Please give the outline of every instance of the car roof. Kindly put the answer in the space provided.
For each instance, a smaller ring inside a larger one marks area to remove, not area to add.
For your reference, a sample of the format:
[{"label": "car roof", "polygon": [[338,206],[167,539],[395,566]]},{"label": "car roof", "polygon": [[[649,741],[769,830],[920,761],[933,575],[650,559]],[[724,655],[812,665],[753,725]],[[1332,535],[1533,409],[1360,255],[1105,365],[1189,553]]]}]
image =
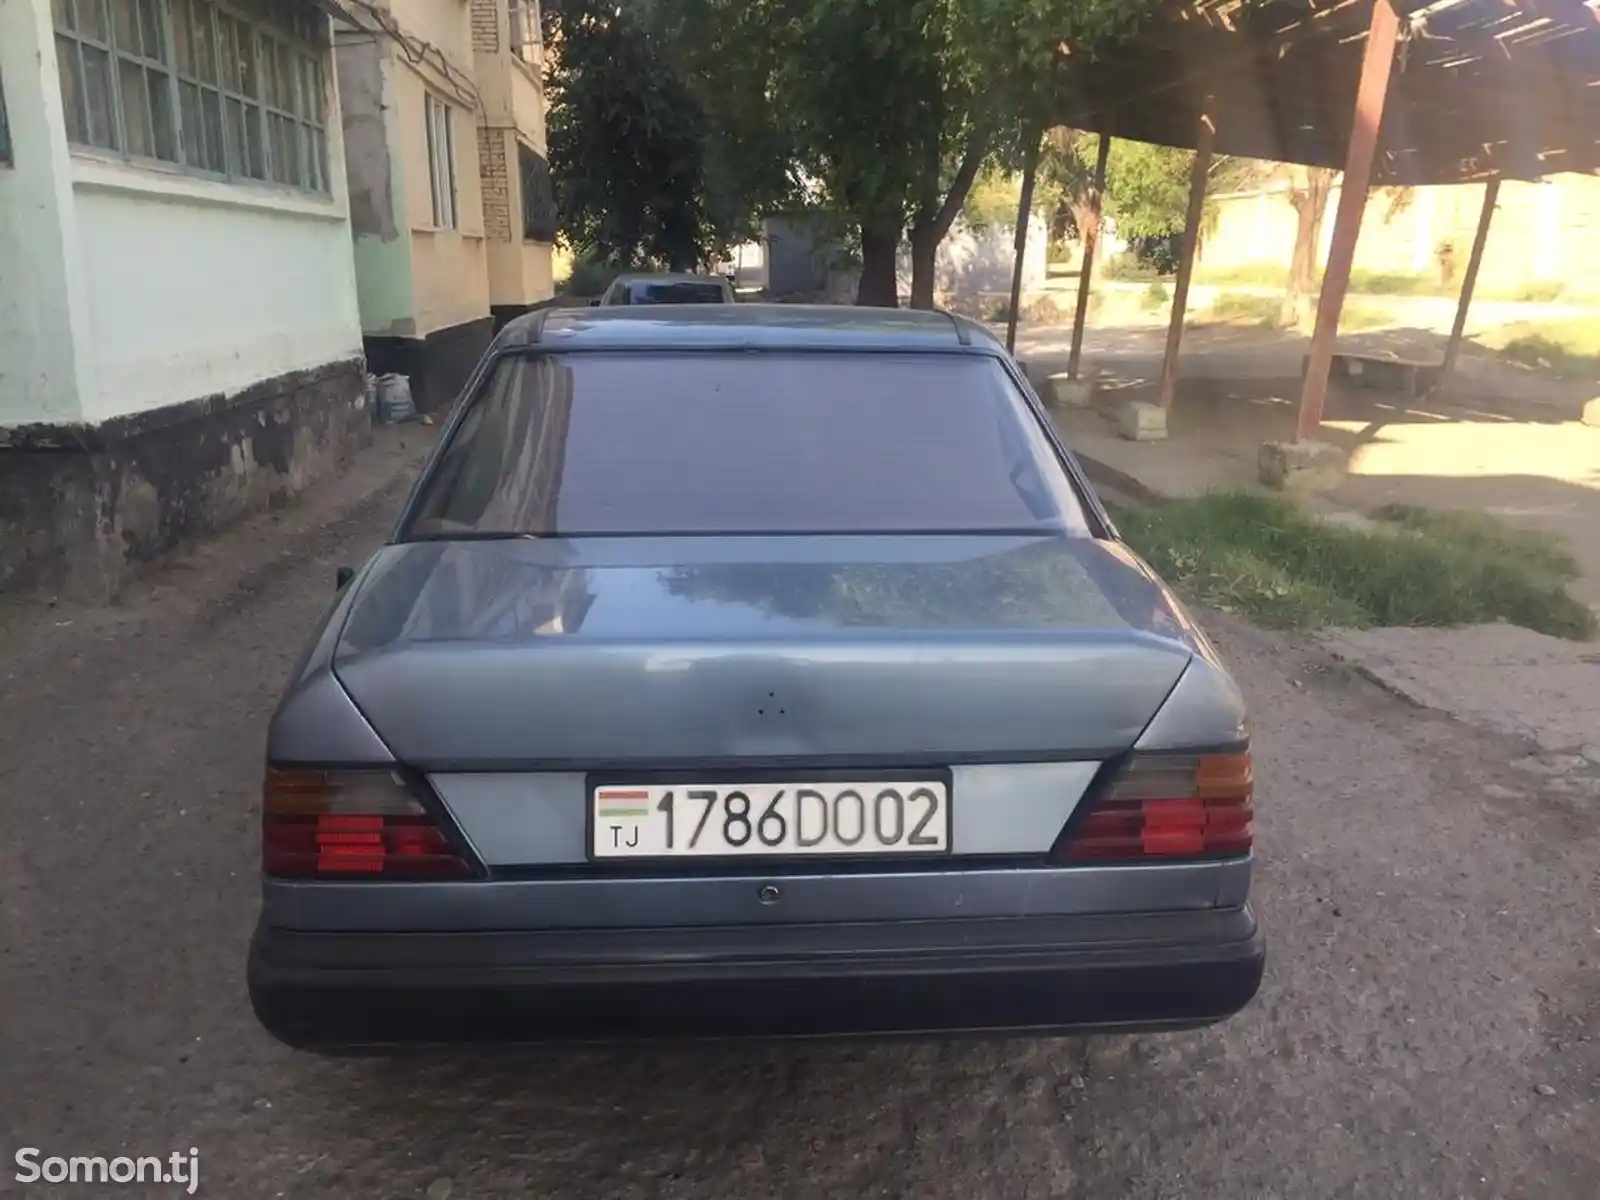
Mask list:
[{"label": "car roof", "polygon": [[980,324],[942,311],[827,305],[742,304],[728,305],[652,305],[647,308],[615,307],[545,308],[510,321],[496,340],[500,348],[538,347],[548,349],[793,349],[882,350],[964,352],[991,355],[1003,352],[997,338]]}]

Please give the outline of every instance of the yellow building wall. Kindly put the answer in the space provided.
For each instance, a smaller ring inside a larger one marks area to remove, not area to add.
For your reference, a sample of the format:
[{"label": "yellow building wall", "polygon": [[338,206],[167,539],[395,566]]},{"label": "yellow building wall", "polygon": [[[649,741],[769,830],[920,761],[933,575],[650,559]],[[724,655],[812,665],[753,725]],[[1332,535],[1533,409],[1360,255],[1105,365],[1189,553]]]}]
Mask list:
[{"label": "yellow building wall", "polygon": [[437,48],[463,70],[470,71],[473,51],[469,0],[389,0],[388,6],[397,23],[409,34]]},{"label": "yellow building wall", "polygon": [[497,307],[522,308],[553,296],[552,246],[523,238],[523,192],[518,150],[519,142],[542,156],[546,156],[546,104],[540,70],[512,51],[505,3],[500,0],[472,0],[472,29],[477,81],[482,103],[478,133],[491,302]]},{"label": "yellow building wall", "polygon": [[[1527,289],[1532,294],[1556,284],[1572,295],[1600,295],[1600,177],[1564,173],[1539,182],[1507,181],[1502,184],[1479,279],[1479,291],[1513,296]],[[1367,202],[1355,257],[1356,271],[1440,276],[1440,244],[1452,245],[1457,280],[1466,266],[1482,204],[1485,184],[1472,184],[1412,188],[1401,194],[1376,190]],[[1292,253],[1297,217],[1283,190],[1222,197],[1211,204],[1212,219],[1197,257],[1201,270],[1221,270],[1253,264],[1286,266]],[[1340,193],[1336,186],[1330,197],[1322,231],[1321,258],[1325,261]]]},{"label": "yellow building wall", "polygon": [[[484,245],[483,205],[474,113],[437,88],[402,58],[397,63],[395,98],[400,129],[408,212],[411,226],[415,317],[417,336],[489,316],[489,278]],[[451,106],[457,227],[453,229],[434,226],[425,98],[430,92]]]}]

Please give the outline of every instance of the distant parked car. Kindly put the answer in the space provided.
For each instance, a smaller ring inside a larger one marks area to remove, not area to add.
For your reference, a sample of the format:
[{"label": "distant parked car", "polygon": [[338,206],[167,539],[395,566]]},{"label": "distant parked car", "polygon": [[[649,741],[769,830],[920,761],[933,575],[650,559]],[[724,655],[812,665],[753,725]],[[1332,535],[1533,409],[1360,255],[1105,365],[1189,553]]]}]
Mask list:
[{"label": "distant parked car", "polygon": [[511,321],[494,341],[384,546],[353,573],[310,637],[268,731],[261,832],[263,907],[248,963],[249,992],[260,1022],[288,1044],[326,1050],[402,1043],[672,1036],[1013,1033],[1180,1029],[1224,1020],[1256,995],[1264,943],[1248,901],[1253,865],[1253,766],[1241,692],[1179,602],[1121,539],[1010,356],[982,326],[942,313],[845,307],[678,305],[641,312],[546,310]]},{"label": "distant parked car", "polygon": [[737,300],[730,282],[721,276],[689,274],[632,274],[619,276],[599,299],[591,303],[597,307],[675,304],[732,304]]}]

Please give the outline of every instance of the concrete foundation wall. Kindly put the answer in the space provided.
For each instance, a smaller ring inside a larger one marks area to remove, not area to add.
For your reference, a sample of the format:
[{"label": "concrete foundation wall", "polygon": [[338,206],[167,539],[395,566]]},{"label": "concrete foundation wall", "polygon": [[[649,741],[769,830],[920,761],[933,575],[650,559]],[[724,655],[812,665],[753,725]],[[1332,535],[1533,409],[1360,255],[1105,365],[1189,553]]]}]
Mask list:
[{"label": "concrete foundation wall", "polygon": [[283,502],[334,470],[343,457],[371,437],[371,414],[365,403],[362,361],[356,358],[268,380],[231,396],[214,396],[89,427],[32,425],[0,448],[0,589],[36,588],[93,600],[110,599],[133,571],[192,538],[217,529],[249,513]]},{"label": "concrete foundation wall", "polygon": [[[453,405],[466,381],[491,342],[497,327],[495,317],[487,315],[480,319],[437,330],[423,338],[369,338],[366,342],[366,355],[370,371],[377,375],[392,373],[408,376],[414,402],[422,412],[445,412]],[[516,312],[525,311],[520,305]]]}]

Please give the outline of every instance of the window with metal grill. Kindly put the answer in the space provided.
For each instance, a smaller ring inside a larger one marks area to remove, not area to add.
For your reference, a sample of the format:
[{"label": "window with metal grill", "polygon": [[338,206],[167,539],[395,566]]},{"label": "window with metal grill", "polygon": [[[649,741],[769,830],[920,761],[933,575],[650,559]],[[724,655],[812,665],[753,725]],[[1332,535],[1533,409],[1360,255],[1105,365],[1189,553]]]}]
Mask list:
[{"label": "window with metal grill", "polygon": [[327,162],[327,21],[310,10],[251,0],[52,0],[58,67],[68,139],[75,145],[178,167],[196,174],[240,181],[272,182],[323,195],[331,191]]}]

